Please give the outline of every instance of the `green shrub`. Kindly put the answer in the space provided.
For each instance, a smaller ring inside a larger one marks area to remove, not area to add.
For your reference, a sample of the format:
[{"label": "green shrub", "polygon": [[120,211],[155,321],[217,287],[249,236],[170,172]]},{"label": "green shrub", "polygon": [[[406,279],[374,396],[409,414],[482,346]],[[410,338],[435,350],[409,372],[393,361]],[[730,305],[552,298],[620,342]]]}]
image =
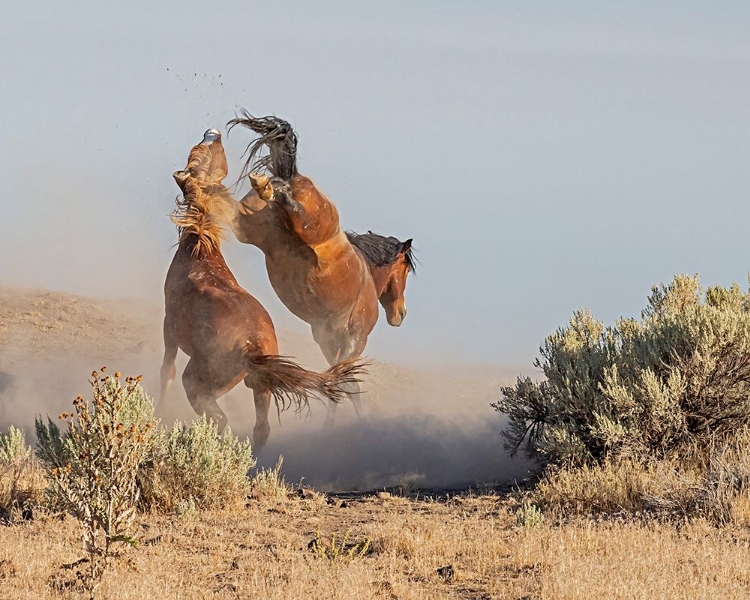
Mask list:
[{"label": "green shrub", "polygon": [[669,457],[681,452],[704,453],[715,444],[727,442],[750,426],[750,295],[741,292],[736,284],[729,288],[713,287],[704,294],[696,277],[676,276],[670,285],[655,286],[640,319],[621,319],[612,327],[606,327],[584,310],[575,313],[569,323],[546,339],[535,364],[545,375],[540,383],[521,377],[514,386],[502,388],[502,398],[492,406],[509,415],[508,425],[504,433],[507,446],[514,452],[524,445],[530,454],[550,463],[566,465],[597,464],[612,456]]},{"label": "green shrub", "polygon": [[25,438],[23,431],[11,425],[8,430],[7,434],[0,434],[0,466],[9,466],[22,460],[29,456],[31,452],[31,448],[26,445]]},{"label": "green shrub", "polygon": [[144,501],[147,507],[161,510],[174,511],[186,502],[193,503],[198,509],[206,509],[245,499],[250,491],[250,483],[246,474],[255,464],[249,442],[240,440],[228,431],[219,437],[215,422],[203,416],[189,426],[177,422],[172,430],[160,437],[151,462],[142,474]]},{"label": "green shrub", "polygon": [[[135,380],[129,378],[125,387],[120,384],[119,373],[113,377],[101,377],[95,372],[92,382],[93,402],[87,402],[80,396],[74,401],[74,413],[59,415],[69,426],[63,432],[53,420],[37,418],[36,427],[38,440],[36,454],[47,470],[50,480],[47,503],[51,509],[71,512],[87,526],[87,544],[96,549],[102,532],[104,545],[127,538],[125,531],[134,517],[136,502],[141,509],[192,514],[199,510],[245,501],[252,487],[246,473],[255,465],[249,442],[240,440],[229,432],[219,436],[214,422],[204,416],[189,426],[178,423],[166,432],[154,417],[153,401]],[[8,436],[0,436],[0,451],[14,455],[22,453],[18,432],[12,430]],[[275,484],[281,487],[285,485],[277,470],[264,473],[258,483],[267,494]],[[110,517],[112,510],[128,517]]]},{"label": "green shrub", "polygon": [[280,455],[274,468],[260,468],[251,480],[250,485],[251,495],[257,499],[272,500],[285,500],[293,491],[293,486],[287,482],[281,472],[283,465],[283,455]]},{"label": "green shrub", "polygon": [[42,501],[47,482],[43,470],[31,452],[31,448],[26,443],[23,431],[11,425],[7,434],[0,433],[0,514],[5,518],[13,519],[24,514],[30,514],[30,508]]},{"label": "green shrub", "polygon": [[37,455],[47,469],[51,483],[49,493],[52,504],[72,514],[81,522],[90,566],[87,582],[92,598],[96,586],[109,562],[112,545],[121,542],[136,544],[131,534],[139,492],[137,475],[150,450],[153,434],[153,404],[136,379],[128,378],[124,387],[121,383],[119,372],[114,377],[101,375],[95,371],[90,381],[93,399],[89,402],[79,395],[73,403],[73,412],[60,414],[59,418],[67,423],[67,429],[63,433],[49,417],[46,425],[40,417],[36,418]]},{"label": "green shrub", "polygon": [[540,527],[544,521],[544,515],[537,505],[525,500],[516,512],[516,522],[519,527],[530,529]]}]

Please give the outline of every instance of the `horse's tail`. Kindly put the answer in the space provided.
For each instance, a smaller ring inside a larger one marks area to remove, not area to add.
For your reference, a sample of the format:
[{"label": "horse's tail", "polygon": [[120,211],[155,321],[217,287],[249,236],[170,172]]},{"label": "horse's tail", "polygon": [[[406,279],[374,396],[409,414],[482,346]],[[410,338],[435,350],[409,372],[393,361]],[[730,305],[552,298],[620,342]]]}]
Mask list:
[{"label": "horse's tail", "polygon": [[353,385],[361,381],[360,377],[366,373],[367,362],[359,359],[346,359],[319,373],[305,369],[288,358],[274,355],[259,355],[246,352],[246,367],[250,373],[251,379],[261,387],[269,390],[273,396],[279,412],[293,405],[297,412],[309,406],[309,393],[323,396],[336,403],[343,401],[347,393],[344,387]]},{"label": "horse's tail", "polygon": [[[297,148],[297,136],[292,127],[288,122],[274,116],[254,117],[243,108],[242,115],[228,122],[229,131],[237,125],[243,126],[250,129],[260,136],[249,144],[246,150],[248,157],[241,175],[241,179],[251,172],[267,167],[274,176],[288,182],[297,172],[296,158]],[[269,152],[268,156],[258,157],[263,146],[267,147]]]}]

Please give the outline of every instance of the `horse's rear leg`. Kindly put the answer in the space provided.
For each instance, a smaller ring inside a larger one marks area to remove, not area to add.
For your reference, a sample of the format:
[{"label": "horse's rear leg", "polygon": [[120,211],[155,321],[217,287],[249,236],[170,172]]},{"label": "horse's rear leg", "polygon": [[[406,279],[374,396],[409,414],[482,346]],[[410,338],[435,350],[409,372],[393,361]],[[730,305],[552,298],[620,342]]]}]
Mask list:
[{"label": "horse's rear leg", "polygon": [[363,412],[362,414],[361,393],[362,393],[358,382],[352,382],[348,387],[347,393],[351,401],[354,408],[356,414],[358,418],[362,418]]},{"label": "horse's rear leg", "polygon": [[165,318],[164,331],[164,343],[165,349],[163,361],[160,372],[160,386],[159,405],[163,406],[165,402],[168,390],[176,375],[176,367],[175,363],[178,350],[177,344],[167,330],[166,320]]},{"label": "horse's rear leg", "polygon": [[[338,335],[327,333],[321,335],[313,330],[313,335],[330,366],[349,358],[358,358],[364,350],[367,340],[367,335],[361,334],[357,335],[350,332]],[[353,406],[358,417],[362,418],[361,390],[358,382],[354,382],[344,388]],[[328,401],[328,411],[325,423],[325,427],[333,427],[337,407],[337,403]]]},{"label": "horse's rear leg", "polygon": [[[358,382],[352,382],[352,383],[342,387],[348,397],[351,401],[358,418],[362,418],[361,390]],[[330,401],[328,403],[328,410],[325,422],[325,427],[332,427],[334,423],[336,411],[338,403]]]},{"label": "horse's rear leg", "polygon": [[[253,391],[255,408],[256,419],[253,433],[252,452],[256,455],[263,449],[267,442],[270,433],[270,429],[269,415],[272,396],[271,392],[265,388],[252,387]],[[246,378],[246,385],[251,388]]]},{"label": "horse's rear leg", "polygon": [[216,381],[216,377],[210,373],[206,362],[194,357],[189,360],[182,377],[187,397],[194,411],[199,415],[204,415],[216,421],[218,432],[222,433],[227,424],[227,418],[216,401],[238,384],[241,379],[240,376],[229,382],[222,382]]}]

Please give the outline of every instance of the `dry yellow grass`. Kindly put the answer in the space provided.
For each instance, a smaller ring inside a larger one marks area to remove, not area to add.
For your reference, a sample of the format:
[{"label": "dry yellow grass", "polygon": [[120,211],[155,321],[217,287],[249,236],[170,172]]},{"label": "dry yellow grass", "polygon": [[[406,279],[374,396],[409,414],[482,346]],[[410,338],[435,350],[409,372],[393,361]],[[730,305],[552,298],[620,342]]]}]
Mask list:
[{"label": "dry yellow grass", "polygon": [[[251,490],[252,498],[230,509],[201,513],[189,505],[177,516],[140,515],[137,520],[138,550],[126,548],[106,573],[98,593],[101,598],[121,599],[202,598],[416,599],[439,598],[501,599],[645,598],[750,598],[750,576],[746,575],[750,554],[750,498],[744,493],[734,500],[731,523],[720,530],[702,521],[661,523],[611,517],[588,518],[586,513],[640,510],[648,496],[663,496],[664,490],[692,489],[694,482],[675,479],[674,470],[624,463],[617,469],[606,468],[548,479],[534,499],[547,507],[544,522],[536,527],[519,526],[517,499],[488,496],[458,496],[446,501],[415,500],[385,495],[337,499],[313,493],[287,499],[284,486],[269,476]],[[16,376],[16,388],[0,402],[0,420],[28,422],[35,411],[54,414],[67,408],[92,364],[111,362],[134,374],[160,364],[159,316],[117,313],[121,308],[61,294],[0,289],[0,336],[4,336],[0,367]],[[87,594],[76,590],[76,570],[85,570],[85,564],[66,568],[85,556],[78,522],[35,512],[33,521],[23,521],[21,511],[14,509],[9,525],[0,525],[0,598],[83,598]],[[369,400],[374,412],[394,409],[384,401],[392,387],[408,398],[430,381],[415,372],[380,364],[372,378]],[[28,462],[23,469],[0,472],[0,498],[40,498],[43,481],[35,466]],[[464,402],[483,391],[467,384],[465,373],[458,373],[454,381],[431,374],[449,397]],[[430,412],[453,410],[453,402],[436,406],[433,393],[424,393],[421,406]],[[51,365],[55,373],[38,377],[25,366],[36,360]],[[61,362],[60,347],[76,356]],[[193,417],[185,402],[181,418]]]},{"label": "dry yellow grass", "polygon": [[[587,598],[749,598],[750,578],[747,574],[750,534],[741,528],[716,529],[700,521],[679,526],[653,523],[599,523],[583,519],[558,526],[547,524],[532,529],[517,526],[515,502],[494,497],[457,497],[445,502],[374,496],[341,501],[313,493],[304,498],[250,502],[242,509],[172,517],[148,516],[140,518],[140,550],[126,549],[103,579],[99,597],[125,600],[137,598],[288,598],[331,599],[374,598],[397,599],[458,598],[564,599]],[[47,517],[0,529],[0,598],[80,598],[73,585],[76,568],[62,567],[84,556],[76,521]],[[343,549],[334,560],[310,548],[312,540],[331,543]],[[371,546],[363,556],[345,549],[369,538]],[[440,576],[438,569],[449,566],[453,571]]]}]

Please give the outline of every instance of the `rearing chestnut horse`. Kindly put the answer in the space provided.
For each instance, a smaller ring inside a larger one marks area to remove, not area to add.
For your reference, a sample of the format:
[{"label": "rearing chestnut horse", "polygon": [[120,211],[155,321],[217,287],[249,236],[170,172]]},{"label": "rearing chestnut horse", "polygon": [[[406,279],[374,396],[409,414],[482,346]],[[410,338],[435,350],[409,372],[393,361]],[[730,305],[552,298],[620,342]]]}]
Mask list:
[{"label": "rearing chestnut horse", "polygon": [[[274,117],[254,118],[245,111],[242,117],[229,122],[230,130],[238,124],[248,128],[261,136],[248,146],[248,159],[243,174],[267,167],[273,177],[250,173],[253,189],[239,203],[233,202],[234,214],[229,224],[239,241],[255,245],[263,251],[271,285],[280,299],[289,310],[311,326],[313,336],[329,364],[361,355],[378,318],[378,301],[383,305],[389,325],[400,326],[406,314],[404,294],[408,275],[415,267],[410,239],[404,242],[370,232],[362,235],[348,234],[341,230],[337,208],[308,178],[298,173],[296,163],[297,137],[289,123]],[[355,408],[359,414],[359,385],[353,384],[349,393]],[[264,146],[268,148],[268,156],[256,160]],[[328,421],[332,422],[336,405],[331,403]]]},{"label": "rearing chestnut horse", "polygon": [[220,253],[222,210],[226,210],[226,203],[217,203],[214,195],[205,192],[204,186],[213,184],[206,172],[211,162],[211,150],[208,143],[193,148],[187,170],[175,172],[174,177],[184,194],[183,200],[178,200],[173,219],[180,229],[179,244],[165,281],[164,359],[161,371],[161,400],[165,398],[168,387],[176,375],[175,363],[178,347],[191,357],[182,375],[186,395],[196,413],[204,413],[216,421],[220,431],[226,426],[227,418],[215,401],[242,381],[253,390],[257,420],[253,432],[254,451],[260,450],[266,443],[270,430],[268,418],[271,398],[275,399],[279,411],[294,403],[298,409],[308,404],[308,392],[320,394],[335,403],[344,398],[344,389],[356,384],[365,364],[355,360],[344,360],[320,374],[306,370],[288,359],[280,357],[273,323],[263,306],[238,284]]}]

